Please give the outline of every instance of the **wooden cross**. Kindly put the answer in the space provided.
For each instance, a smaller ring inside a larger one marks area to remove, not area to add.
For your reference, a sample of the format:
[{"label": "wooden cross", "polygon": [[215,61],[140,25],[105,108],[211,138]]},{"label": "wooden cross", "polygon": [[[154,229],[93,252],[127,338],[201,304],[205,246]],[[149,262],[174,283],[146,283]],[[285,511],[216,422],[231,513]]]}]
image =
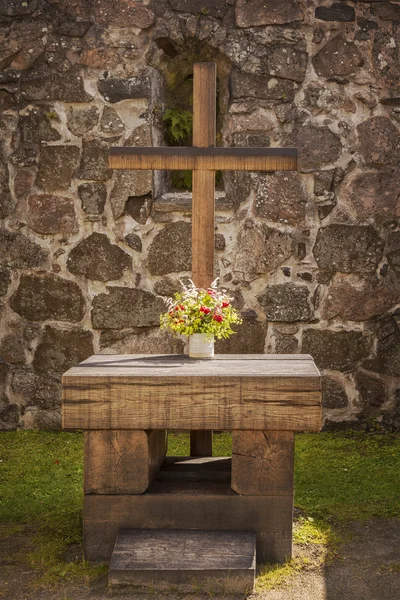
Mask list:
[{"label": "wooden cross", "polygon": [[[195,63],[193,71],[193,147],[114,147],[110,149],[109,165],[111,169],[176,170],[193,170],[192,197],[192,279],[197,286],[207,288],[214,279],[214,230],[215,170],[239,170],[260,171],[297,170],[297,148],[216,148],[216,63]],[[191,456],[212,456],[212,431],[191,431]]]}]

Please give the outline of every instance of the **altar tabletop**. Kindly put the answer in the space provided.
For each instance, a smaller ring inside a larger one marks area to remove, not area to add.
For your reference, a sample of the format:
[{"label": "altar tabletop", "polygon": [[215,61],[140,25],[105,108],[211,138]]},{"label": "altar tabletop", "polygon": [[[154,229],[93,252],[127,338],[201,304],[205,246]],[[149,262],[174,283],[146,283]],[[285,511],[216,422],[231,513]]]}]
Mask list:
[{"label": "altar tabletop", "polygon": [[321,376],[311,356],[307,355],[217,355],[212,359],[193,359],[183,355],[118,355],[103,354],[92,356],[63,374],[63,429],[198,429],[319,431],[321,424]]}]

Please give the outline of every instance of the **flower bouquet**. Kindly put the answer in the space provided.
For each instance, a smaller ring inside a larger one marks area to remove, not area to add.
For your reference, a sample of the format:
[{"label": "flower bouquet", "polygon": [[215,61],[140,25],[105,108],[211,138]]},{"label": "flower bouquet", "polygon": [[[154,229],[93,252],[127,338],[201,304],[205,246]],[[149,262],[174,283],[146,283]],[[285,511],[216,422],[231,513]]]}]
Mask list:
[{"label": "flower bouquet", "polygon": [[183,291],[175,293],[174,298],[164,299],[169,310],[160,317],[160,329],[170,329],[175,335],[189,336],[189,356],[196,358],[211,358],[214,354],[214,338],[226,338],[235,333],[230,326],[234,324],[241,324],[242,320],[237,312],[231,305],[232,298],[226,294],[226,290],[217,290],[218,278],[207,289],[199,288],[190,280],[187,286],[181,281]]}]

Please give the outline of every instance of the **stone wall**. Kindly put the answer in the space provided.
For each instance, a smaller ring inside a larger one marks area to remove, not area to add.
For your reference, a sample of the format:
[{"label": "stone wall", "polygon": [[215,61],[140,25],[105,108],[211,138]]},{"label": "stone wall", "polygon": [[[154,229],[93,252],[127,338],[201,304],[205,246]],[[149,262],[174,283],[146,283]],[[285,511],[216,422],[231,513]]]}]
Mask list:
[{"label": "stone wall", "polygon": [[0,102],[1,106],[0,209],[0,292],[2,296],[0,355],[0,419],[2,428],[60,427],[60,373],[95,352],[181,352],[182,343],[157,330],[163,295],[176,290],[179,278],[190,274],[190,193],[174,191],[165,173],[109,171],[107,151],[111,145],[137,146],[166,144],[163,120],[164,108],[190,108],[192,62],[212,59],[218,66],[218,144],[229,146],[299,146],[299,173],[224,173],[216,201],[216,271],[244,314],[244,324],[235,337],[217,345],[219,352],[311,353],[324,374],[324,408],[328,429],[348,425],[400,428],[400,204],[399,200],[400,122],[400,3],[380,1],[246,0],[157,0],[0,0]]}]

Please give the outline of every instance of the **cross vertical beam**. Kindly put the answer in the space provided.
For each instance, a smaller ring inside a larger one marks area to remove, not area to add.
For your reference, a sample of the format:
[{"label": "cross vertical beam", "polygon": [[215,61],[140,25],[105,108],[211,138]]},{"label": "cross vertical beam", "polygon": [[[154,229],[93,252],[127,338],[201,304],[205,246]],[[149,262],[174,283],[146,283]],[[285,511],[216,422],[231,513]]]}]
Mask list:
[{"label": "cross vertical beam", "polygon": [[[192,278],[196,286],[207,288],[214,279],[214,215],[215,193],[215,170],[194,170],[192,185]],[[216,63],[195,63],[193,71],[193,146],[207,148],[215,146],[216,134]],[[190,456],[212,456],[212,431],[199,431],[191,431],[190,440]]]}]

